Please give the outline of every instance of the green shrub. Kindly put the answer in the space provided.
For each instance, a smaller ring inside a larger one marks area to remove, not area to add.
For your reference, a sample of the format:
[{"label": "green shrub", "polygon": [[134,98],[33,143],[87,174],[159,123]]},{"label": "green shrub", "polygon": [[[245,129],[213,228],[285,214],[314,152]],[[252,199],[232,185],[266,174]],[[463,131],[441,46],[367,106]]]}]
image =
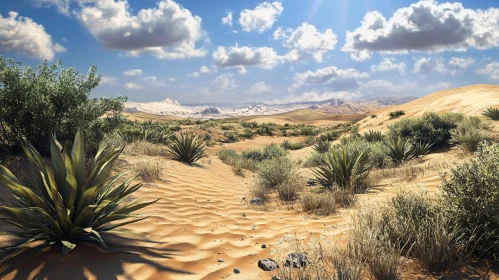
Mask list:
[{"label": "green shrub", "polygon": [[130,200],[130,196],[141,187],[141,184],[131,184],[131,179],[119,184],[114,183],[124,174],[109,178],[109,174],[123,147],[114,148],[102,145],[88,167],[85,156],[83,131],[78,129],[71,151],[64,149],[54,136],[50,138],[51,164],[47,164],[33,146],[22,139],[21,143],[29,163],[29,168],[32,177],[28,187],[6,168],[0,165],[0,182],[12,192],[15,204],[3,202],[0,208],[0,217],[2,221],[11,225],[18,230],[1,233],[12,237],[16,242],[12,245],[3,247],[2,263],[19,258],[35,256],[53,245],[62,245],[62,258],[79,244],[99,245],[103,250],[111,251],[110,244],[105,241],[106,234],[113,234],[115,228],[145,219],[132,213],[156,201],[145,202],[142,198]]},{"label": "green shrub", "polygon": [[456,128],[451,130],[451,136],[450,143],[459,145],[465,150],[471,152],[475,152],[477,149],[480,142],[487,141],[492,141],[492,138],[489,134],[487,130],[487,126],[480,118],[471,116],[473,117],[465,118],[459,122]]},{"label": "green shrub", "polygon": [[482,114],[490,119],[495,121],[499,120],[499,108],[496,108],[490,107],[486,109]]},{"label": "green shrub", "polygon": [[318,129],[317,129],[312,126],[306,125],[300,128],[299,134],[305,136],[314,136],[318,134]]},{"label": "green shrub", "polygon": [[389,113],[390,118],[393,119],[399,117],[406,114],[405,113],[403,110],[397,110],[399,111],[394,111]]},{"label": "green shrub", "polygon": [[189,163],[193,163],[197,161],[202,158],[207,156],[206,151],[205,144],[199,139],[197,135],[189,134],[180,134],[181,137],[175,136],[171,144],[168,145],[168,149],[170,153],[174,156],[174,158],[182,162]]},{"label": "green shrub", "polygon": [[329,152],[331,148],[331,144],[329,141],[318,138],[315,145],[313,147],[314,151],[318,153],[325,153]]},{"label": "green shrub", "polygon": [[314,136],[306,136],[303,142],[304,144],[304,145],[308,146],[312,145],[316,143],[315,138]]},{"label": "green shrub", "polygon": [[426,155],[430,152],[430,148],[434,145],[425,143],[419,142],[413,145],[414,156],[417,157],[422,157]]},{"label": "green shrub", "polygon": [[383,141],[384,137],[382,133],[379,131],[370,130],[367,132],[365,132],[363,136],[366,141],[371,142],[376,142]]},{"label": "green shrub", "polygon": [[337,139],[341,136],[341,133],[338,131],[330,131],[326,133],[320,135],[320,137],[322,140],[333,141]]},{"label": "green shrub", "polygon": [[288,180],[285,182],[278,185],[277,184],[276,190],[277,188],[278,197],[283,201],[292,201],[296,199],[297,197],[298,192],[303,189],[303,181],[302,179],[297,177],[296,179]]},{"label": "green shrub", "polygon": [[325,155],[324,161],[314,170],[314,172],[319,183],[324,187],[330,189],[337,187],[343,189],[348,189],[352,191],[363,191],[367,186],[367,178],[372,167],[366,154],[346,147],[343,147],[338,149],[334,149]]},{"label": "green shrub", "polygon": [[334,195],[333,196],[332,192],[326,191],[327,192],[313,193],[306,193],[302,195],[300,201],[302,206],[302,210],[309,213],[313,213],[321,215],[328,215],[336,213],[336,207]]},{"label": "green shrub", "polygon": [[308,168],[312,167],[316,167],[320,165],[321,165],[324,160],[324,155],[326,154],[322,154],[315,152],[313,152],[306,160],[303,164],[303,167],[308,167]]},{"label": "green shrub", "polygon": [[268,189],[276,189],[279,185],[290,182],[291,180],[295,180],[298,172],[297,168],[291,160],[287,157],[279,157],[266,160],[260,163],[258,167],[257,174],[257,184],[263,186]]},{"label": "green shrub", "polygon": [[252,130],[248,128],[247,128],[243,131],[244,132],[240,134],[239,137],[246,139],[250,139],[254,138],[254,135]]},{"label": "green shrub", "polygon": [[230,143],[231,142],[236,142],[238,141],[238,137],[236,133],[232,132],[225,132],[224,135]]},{"label": "green shrub", "polygon": [[243,151],[242,155],[244,158],[258,161],[262,161],[268,159],[272,159],[277,157],[281,157],[285,155],[286,155],[286,150],[280,147],[276,144],[269,144],[271,145],[266,145],[263,150],[257,149],[250,149],[246,151]]},{"label": "green shrub", "polygon": [[222,125],[221,128],[221,130],[231,130],[234,128],[232,126],[228,125]]},{"label": "green shrub", "polygon": [[131,122],[124,126],[123,128],[119,129],[118,134],[125,142],[130,143],[138,141],[143,141],[155,144],[165,144],[169,143],[173,135],[167,125],[160,123],[155,123],[151,121],[147,121],[142,123]]},{"label": "green shrub", "polygon": [[408,161],[414,157],[414,152],[413,147],[409,140],[403,140],[401,136],[400,136],[396,139],[389,139],[389,140],[385,142],[385,144],[389,150],[388,155],[392,160],[398,164],[402,164]]},{"label": "green shrub", "polygon": [[281,143],[281,147],[286,150],[297,150],[303,148],[303,145],[300,143],[294,142],[290,142],[289,140],[285,140]]},{"label": "green shrub", "polygon": [[499,256],[499,144],[495,143],[482,143],[475,154],[474,158],[462,164],[458,165],[452,169],[450,178],[443,178],[441,187],[443,194],[443,204],[445,208],[447,217],[456,228],[463,239],[473,240],[477,243],[474,247],[475,251],[479,253],[485,253],[492,256]]},{"label": "green shrub", "polygon": [[242,176],[242,173],[243,175],[242,169],[246,169],[252,171],[252,172],[256,171],[257,167],[257,162],[253,160],[244,158],[234,150],[223,150],[219,152],[218,153],[218,157],[225,163],[232,166],[233,170],[236,175]]},{"label": "green shrub", "polygon": [[352,140],[344,144],[342,144],[350,149],[359,151],[367,155],[369,160],[373,167],[381,168],[389,166],[391,164],[391,160],[388,156],[388,149],[383,142],[369,142],[362,138],[358,137],[351,137]]}]

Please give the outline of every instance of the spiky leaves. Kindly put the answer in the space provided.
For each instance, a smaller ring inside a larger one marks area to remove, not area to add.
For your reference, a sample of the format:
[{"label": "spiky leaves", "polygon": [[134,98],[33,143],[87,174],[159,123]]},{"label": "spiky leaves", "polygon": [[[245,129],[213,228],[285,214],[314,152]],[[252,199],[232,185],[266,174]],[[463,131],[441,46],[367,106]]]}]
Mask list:
[{"label": "spiky leaves", "polygon": [[364,135],[363,135],[366,140],[366,141],[371,142],[375,142],[382,141],[384,138],[383,134],[379,131],[369,130],[369,131],[364,133]]},{"label": "spiky leaves", "polygon": [[93,245],[99,245],[106,250],[111,249],[101,235],[123,225],[136,222],[144,219],[133,212],[156,202],[152,201],[145,202],[140,198],[124,204],[125,199],[140,188],[141,184],[131,184],[133,178],[122,183],[116,184],[123,174],[109,178],[111,168],[123,149],[108,147],[104,144],[98,150],[88,169],[86,164],[83,137],[81,129],[77,132],[71,152],[64,150],[54,135],[50,140],[51,158],[51,166],[47,164],[31,144],[23,139],[22,146],[28,161],[32,184],[27,186],[5,167],[0,164],[0,183],[11,191],[14,197],[12,202],[2,201],[0,208],[0,220],[15,227],[19,230],[0,233],[18,239],[19,243],[3,248],[5,255],[1,256],[0,263],[5,263],[15,257],[25,253],[30,256],[39,253],[42,249],[57,243],[62,244],[62,257],[73,250],[78,243]]},{"label": "spiky leaves", "polygon": [[327,153],[331,148],[331,143],[327,140],[321,139],[323,138],[318,138],[316,143],[313,147],[314,150],[319,153]]},{"label": "spiky leaves", "polygon": [[490,107],[486,109],[482,114],[487,117],[491,119],[491,120],[498,121],[499,119],[499,108],[496,108]]},{"label": "spiky leaves", "polygon": [[414,157],[414,151],[413,146],[409,140],[405,140],[399,135],[397,139],[390,139],[384,143],[389,150],[388,155],[395,163],[402,164],[408,161]]},{"label": "spiky leaves", "polygon": [[335,149],[325,155],[324,159],[318,167],[314,171],[318,182],[324,187],[330,189],[337,187],[344,189],[348,189],[356,192],[364,190],[366,187],[366,180],[372,168],[367,155],[357,150],[346,147],[340,147],[342,148]]},{"label": "spiky leaves", "polygon": [[207,156],[206,151],[205,144],[199,139],[197,135],[189,134],[180,134],[180,137],[176,136],[173,139],[172,143],[168,145],[168,149],[171,154],[178,160],[182,162],[188,163],[192,163],[197,161],[202,158]]}]

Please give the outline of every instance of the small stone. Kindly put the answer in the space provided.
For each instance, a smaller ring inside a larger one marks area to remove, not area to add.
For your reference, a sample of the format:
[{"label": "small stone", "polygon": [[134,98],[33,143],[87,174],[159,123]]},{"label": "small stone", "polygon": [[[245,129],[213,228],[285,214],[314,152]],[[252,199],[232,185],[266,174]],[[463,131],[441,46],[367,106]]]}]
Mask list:
[{"label": "small stone", "polygon": [[253,205],[261,205],[263,204],[263,200],[262,199],[257,197],[258,198],[255,198],[251,200],[250,199],[250,204]]},{"label": "small stone", "polygon": [[234,268],[234,272],[235,274],[239,274],[240,272],[240,270],[238,268]]},{"label": "small stone", "polygon": [[224,261],[221,257],[220,259],[219,257],[218,262],[224,262]]},{"label": "small stone", "polygon": [[246,200],[246,197],[243,197],[242,200]]},{"label": "small stone", "polygon": [[285,267],[286,266],[287,267],[300,268],[304,267],[309,264],[309,261],[307,255],[303,253],[289,253],[286,259]]},{"label": "small stone", "polygon": [[246,214],[244,213],[243,212],[242,217],[246,217]]},{"label": "small stone", "polygon": [[270,271],[275,270],[280,267],[279,266],[277,262],[272,259],[268,258],[263,258],[265,259],[260,259],[258,262],[258,267],[265,271]]},{"label": "small stone", "polygon": [[263,249],[267,248],[266,244],[262,244],[261,247]]},{"label": "small stone", "polygon": [[253,230],[257,229],[255,228],[257,227],[253,225],[251,228]]},{"label": "small stone", "polygon": [[281,280],[279,277],[275,276],[274,276],[270,279],[273,280]]}]

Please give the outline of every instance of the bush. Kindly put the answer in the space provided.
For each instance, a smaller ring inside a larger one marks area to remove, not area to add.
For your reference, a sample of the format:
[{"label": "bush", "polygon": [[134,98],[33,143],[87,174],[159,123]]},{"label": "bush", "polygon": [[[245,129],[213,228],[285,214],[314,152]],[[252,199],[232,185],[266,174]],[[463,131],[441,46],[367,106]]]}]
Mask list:
[{"label": "bush", "polygon": [[232,132],[225,132],[224,135],[230,143],[231,142],[236,142],[238,141],[238,137],[236,133]]},{"label": "bush", "polygon": [[339,205],[343,207],[350,207],[355,205],[357,201],[357,196],[352,191],[344,189],[333,189],[332,192],[333,197],[337,205]]},{"label": "bush", "polygon": [[315,138],[314,136],[307,136],[306,138],[305,136],[304,143],[303,141],[304,145],[308,146],[312,145],[316,143]]},{"label": "bush", "polygon": [[499,108],[496,108],[490,107],[486,109],[482,114],[490,119],[495,121],[499,120]]},{"label": "bush", "polygon": [[363,136],[366,141],[371,142],[376,142],[383,141],[384,137],[382,133],[379,131],[370,130],[367,132],[365,132]]},{"label": "bush", "polygon": [[306,125],[307,126],[302,126],[300,129],[299,134],[305,136],[314,136],[318,134],[318,130],[312,126]]},{"label": "bush", "polygon": [[309,213],[313,213],[321,215],[328,215],[336,213],[336,205],[334,196],[331,192],[327,191],[325,192],[321,192],[316,194],[314,193],[307,193],[303,194],[300,201],[302,206],[302,210]]},{"label": "bush", "polygon": [[359,151],[367,155],[370,163],[374,166],[372,167],[382,168],[391,165],[391,160],[388,156],[388,149],[383,142],[369,142],[363,138],[357,137],[350,137],[351,139],[350,141],[346,141],[343,145],[351,149]]},{"label": "bush", "polygon": [[151,121],[147,121],[142,123],[130,122],[123,127],[124,128],[119,129],[118,134],[125,142],[130,143],[138,141],[142,141],[149,142],[155,144],[168,144],[170,141],[173,134],[168,127],[168,125],[161,123],[155,123]]},{"label": "bush", "polygon": [[398,164],[402,164],[408,161],[414,157],[414,152],[413,147],[409,140],[404,140],[399,136],[396,140],[394,139],[389,139],[389,140],[385,142],[385,144],[389,150],[388,155],[392,160]]},{"label": "bush", "polygon": [[403,115],[405,115],[405,112],[402,110],[397,110],[399,111],[394,111],[389,113],[390,118],[392,119],[397,118]]},{"label": "bush", "polygon": [[238,136],[244,139],[250,139],[254,138],[254,135],[252,130],[248,128],[246,128],[243,133]]},{"label": "bush", "polygon": [[339,138],[341,134],[339,131],[330,131],[324,134],[321,134],[320,137],[322,140],[333,141]]},{"label": "bush", "polygon": [[471,116],[473,117],[466,118],[459,122],[456,128],[451,130],[451,136],[450,143],[459,145],[465,150],[469,152],[475,152],[477,149],[480,142],[487,141],[491,141],[492,139],[487,130],[487,125],[482,122],[480,118]]},{"label": "bush", "polygon": [[319,183],[324,187],[330,189],[337,187],[343,189],[347,189],[353,191],[363,191],[367,186],[367,178],[372,167],[366,154],[346,147],[335,149],[325,155],[324,161],[314,170],[314,172]]},{"label": "bush", "polygon": [[170,153],[174,156],[174,158],[182,162],[189,163],[193,163],[197,161],[202,158],[207,156],[205,146],[203,142],[196,135],[190,134],[180,134],[181,137],[175,136],[172,143],[168,145],[168,149]]},{"label": "bush", "polygon": [[256,161],[244,158],[234,150],[223,150],[218,153],[218,157],[225,163],[232,166],[233,170],[236,175],[242,176],[243,174],[242,169],[246,169],[254,172],[257,168],[257,163]]},{"label": "bush", "polygon": [[20,151],[19,140],[23,137],[32,144],[39,153],[45,154],[49,149],[50,132],[56,133],[59,139],[63,143],[72,141],[78,127],[82,127],[87,132],[86,141],[86,149],[95,152],[103,138],[124,124],[125,118],[121,113],[126,97],[118,97],[110,99],[93,99],[89,98],[91,91],[100,83],[100,77],[96,72],[96,67],[92,66],[86,75],[80,74],[72,68],[63,68],[61,60],[52,66],[46,62],[39,66],[36,71],[31,67],[22,67],[21,63],[0,56],[0,143],[6,144],[11,152],[16,153]]},{"label": "bush", "polygon": [[477,243],[474,250],[479,253],[484,253],[493,256],[499,256],[499,144],[482,143],[479,147],[473,159],[457,166],[452,169],[450,178],[442,178],[443,204],[446,211],[446,215],[457,230],[460,236],[464,239],[473,240]]},{"label": "bush", "polygon": [[136,165],[136,169],[138,173],[142,178],[145,182],[150,182],[156,180],[154,179],[159,179],[161,173],[161,169],[158,164],[154,164],[148,161],[141,161]]},{"label": "bush", "polygon": [[104,251],[111,251],[110,244],[103,239],[108,234],[115,232],[115,228],[145,219],[132,213],[155,202],[156,201],[145,202],[141,199],[129,200],[130,196],[141,187],[141,184],[131,184],[129,179],[119,184],[114,184],[123,174],[109,179],[109,174],[116,160],[122,151],[122,147],[113,148],[102,145],[88,167],[85,156],[83,131],[78,129],[71,152],[62,148],[61,144],[53,137],[49,139],[50,144],[51,164],[46,164],[44,160],[32,145],[22,139],[22,147],[28,160],[32,178],[28,187],[6,168],[0,165],[0,182],[12,192],[16,204],[8,203],[0,207],[0,218],[4,222],[14,226],[17,230],[2,233],[12,237],[15,245],[2,247],[3,255],[0,260],[3,264],[10,259],[14,263],[15,258],[33,257],[53,245],[62,245],[62,258],[79,244],[99,245]]},{"label": "bush", "polygon": [[319,138],[316,143],[313,147],[314,151],[318,153],[328,153],[331,148],[331,144],[329,141]]},{"label": "bush", "polygon": [[294,142],[290,142],[289,140],[285,140],[281,143],[281,147],[286,150],[297,150],[303,148],[303,145],[300,143]]},{"label": "bush", "polygon": [[258,161],[262,161],[268,159],[272,159],[277,157],[281,157],[285,155],[286,155],[286,150],[280,147],[276,144],[269,144],[271,145],[266,145],[263,150],[257,149],[250,149],[246,151],[243,151],[242,155],[244,158],[253,160]]},{"label": "bush", "polygon": [[303,181],[302,179],[297,177],[297,178],[293,180],[289,180],[283,183],[279,184],[276,188],[277,188],[278,196],[282,201],[291,201],[296,199],[297,195],[298,192],[303,189]]},{"label": "bush", "polygon": [[316,167],[322,164],[324,160],[324,155],[326,154],[322,154],[315,152],[313,152],[306,160],[303,164],[303,167]]},{"label": "bush", "polygon": [[125,147],[124,153],[127,154],[136,155],[159,156],[168,156],[169,152],[167,146],[158,144],[153,144],[149,142],[141,141],[137,141],[129,144]]},{"label": "bush", "polygon": [[430,148],[434,145],[425,143],[419,142],[413,145],[414,156],[420,158],[426,155],[430,152]]},{"label": "bush", "polygon": [[276,187],[282,184],[287,183],[291,180],[296,179],[297,172],[298,172],[297,168],[293,163],[288,157],[280,157],[263,161],[259,166],[257,172],[257,184],[264,186],[268,189],[276,189]]}]

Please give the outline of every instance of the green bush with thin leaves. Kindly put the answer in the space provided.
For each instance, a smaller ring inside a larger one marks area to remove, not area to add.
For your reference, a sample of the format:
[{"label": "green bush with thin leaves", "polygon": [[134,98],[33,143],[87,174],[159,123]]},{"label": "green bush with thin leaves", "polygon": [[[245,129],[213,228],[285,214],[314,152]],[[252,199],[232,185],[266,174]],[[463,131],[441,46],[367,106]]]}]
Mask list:
[{"label": "green bush with thin leaves", "polygon": [[379,131],[370,130],[367,132],[365,132],[363,136],[366,141],[371,142],[376,142],[383,141],[384,137],[382,133]]},{"label": "green bush with thin leaves", "polygon": [[323,140],[322,138],[318,138],[315,145],[313,147],[314,151],[315,151],[318,153],[327,153],[331,148],[331,143],[327,140]]},{"label": "green bush with thin leaves", "polygon": [[198,136],[193,134],[183,133],[179,137],[175,136],[172,141],[168,146],[168,151],[173,155],[176,160],[187,163],[193,163],[207,156],[206,151],[205,145],[202,140],[200,140]]},{"label": "green bush with thin leaves", "polygon": [[396,139],[390,139],[384,143],[389,148],[388,155],[394,162],[398,164],[402,164],[408,161],[414,157],[414,151],[412,143],[406,139],[405,140],[400,136]]},{"label": "green bush with thin leaves", "polygon": [[475,152],[478,148],[479,144],[484,141],[492,141],[492,137],[489,135],[488,128],[487,124],[478,117],[472,116],[471,117],[465,118],[459,122],[456,128],[451,130],[451,138],[449,142],[452,144],[457,144],[465,150],[469,152]]},{"label": "green bush with thin leaves", "polygon": [[86,164],[83,137],[83,131],[78,130],[71,151],[64,149],[54,136],[50,138],[51,164],[47,164],[33,146],[24,139],[20,142],[29,163],[31,178],[30,183],[23,182],[5,167],[0,164],[0,182],[13,193],[14,200],[10,202],[2,199],[3,204],[0,208],[0,220],[13,226],[18,230],[1,233],[15,239],[18,243],[2,248],[4,254],[0,260],[4,264],[19,258],[36,255],[46,248],[56,244],[62,244],[62,256],[67,255],[78,244],[101,247],[111,252],[110,241],[106,242],[105,236],[116,232],[116,228],[145,219],[134,212],[157,201],[145,201],[141,198],[129,200],[130,196],[141,187],[142,183],[132,184],[134,177],[121,183],[117,183],[124,174],[109,177],[114,163],[123,150],[123,147],[115,148],[102,144],[88,168]]},{"label": "green bush with thin leaves", "polygon": [[486,109],[482,114],[487,117],[491,119],[491,120],[498,121],[499,119],[499,108],[496,108],[490,107]]},{"label": "green bush with thin leaves", "polygon": [[296,142],[292,142],[288,140],[284,140],[281,144],[280,146],[284,149],[287,150],[297,150],[303,148],[303,144]]},{"label": "green bush with thin leaves", "polygon": [[422,157],[426,155],[430,152],[430,148],[434,145],[431,144],[420,142],[413,144],[414,157]]},{"label": "green bush with thin leaves", "polygon": [[324,159],[318,167],[314,171],[317,180],[324,188],[331,189],[336,188],[347,189],[356,192],[363,191],[367,186],[367,178],[372,168],[372,166],[367,155],[364,153],[354,149],[350,149],[347,147],[341,147],[333,150],[325,155]]}]

